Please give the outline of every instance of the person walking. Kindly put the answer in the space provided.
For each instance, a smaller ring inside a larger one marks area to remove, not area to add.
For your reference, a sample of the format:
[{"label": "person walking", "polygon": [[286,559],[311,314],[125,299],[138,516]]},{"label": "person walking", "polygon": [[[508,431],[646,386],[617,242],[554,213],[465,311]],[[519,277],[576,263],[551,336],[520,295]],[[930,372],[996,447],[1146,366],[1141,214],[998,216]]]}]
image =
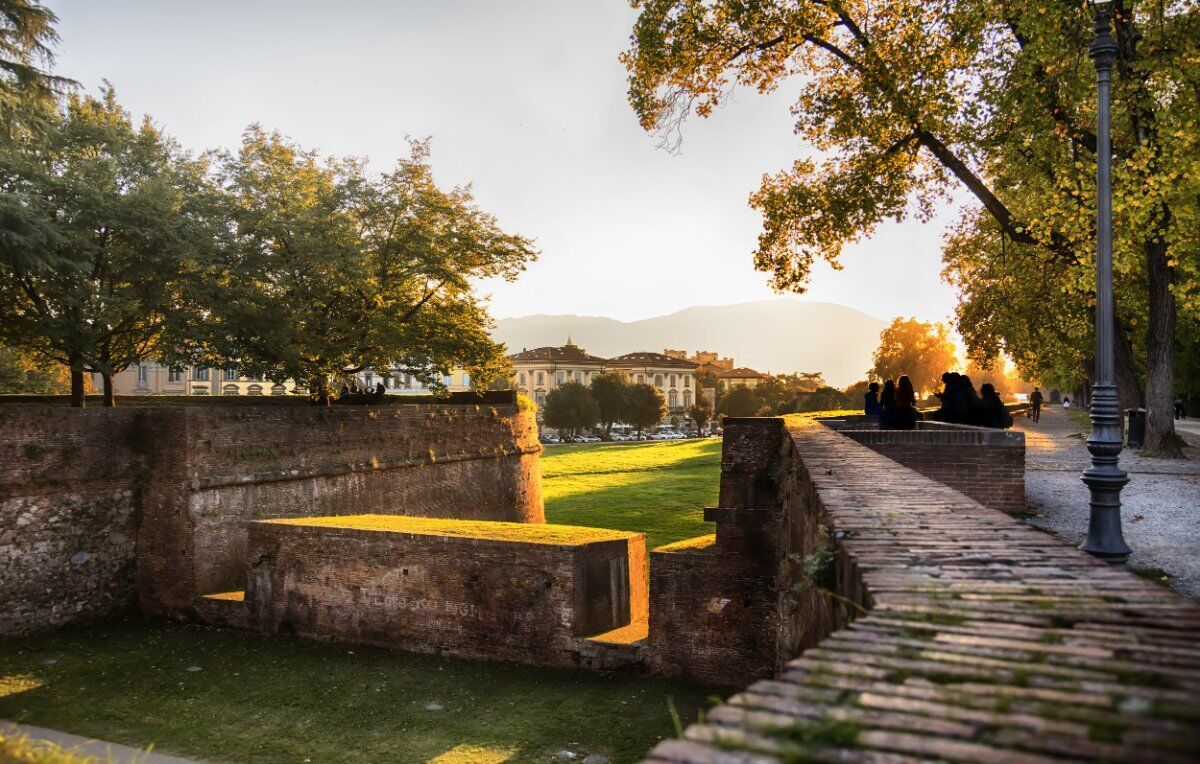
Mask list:
[{"label": "person walking", "polygon": [[1030,395],[1029,399],[1031,410],[1031,417],[1033,422],[1036,423],[1040,421],[1040,412],[1043,401],[1043,395],[1036,385],[1034,390]]}]

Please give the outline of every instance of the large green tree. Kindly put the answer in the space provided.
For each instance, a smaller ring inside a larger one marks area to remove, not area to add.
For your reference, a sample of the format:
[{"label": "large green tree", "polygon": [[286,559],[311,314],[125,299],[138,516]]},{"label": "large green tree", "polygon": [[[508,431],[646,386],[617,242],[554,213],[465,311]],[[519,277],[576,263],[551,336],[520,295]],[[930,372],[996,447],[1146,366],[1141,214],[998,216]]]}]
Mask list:
[{"label": "large green tree", "polygon": [[640,436],[644,430],[654,427],[662,421],[668,410],[664,396],[658,388],[648,384],[640,383],[630,384],[627,395],[625,421],[636,430]]},{"label": "large green tree", "polygon": [[560,385],[550,391],[542,408],[543,423],[557,430],[577,434],[583,430],[593,428],[600,420],[601,415],[600,408],[588,387],[574,381]]},{"label": "large green tree", "polygon": [[601,373],[594,376],[590,384],[590,391],[598,406],[599,411],[598,422],[604,426],[606,435],[610,435],[612,425],[623,420],[626,413],[629,383],[625,376],[615,372]]},{"label": "large green tree", "polygon": [[[884,220],[927,216],[954,191],[965,190],[976,202],[966,214],[973,227],[994,232],[989,255],[1022,247],[1038,251],[1035,261],[1079,285],[1079,299],[1052,304],[1063,311],[1030,314],[1086,327],[1089,316],[1095,156],[1093,73],[1086,52],[1092,28],[1086,2],[958,0],[954,2],[835,0],[631,0],[640,12],[625,62],[630,72],[630,100],[645,128],[673,136],[688,113],[707,116],[738,85],[769,91],[790,79],[800,91],[794,110],[797,132],[820,153],[797,160],[790,169],[765,178],[752,200],[765,219],[754,261],[779,288],[803,290],[815,258],[836,263],[844,245],[869,234]],[[1175,446],[1170,411],[1177,300],[1194,301],[1197,293],[1197,123],[1200,73],[1200,17],[1195,0],[1116,0],[1117,67],[1114,96],[1114,145],[1119,272],[1142,282],[1137,309],[1120,311],[1116,328],[1118,382],[1128,395],[1140,395],[1139,363],[1145,366],[1149,451],[1171,454]],[[1068,325],[1064,340],[1013,349],[1015,356],[1058,354],[1066,341],[1077,356],[1088,341]],[[990,323],[1001,349],[1007,349],[1007,320]],[[960,314],[960,324],[986,317],[982,306]],[[1041,279],[1042,267],[1032,267],[1012,277]]]},{"label": "large green tree", "polygon": [[434,181],[426,143],[414,142],[409,155],[380,177],[368,176],[361,161],[322,158],[254,125],[246,131],[239,151],[220,155],[217,177],[231,204],[229,234],[219,256],[210,265],[194,300],[207,308],[206,321],[180,328],[178,346],[182,360],[229,364],[278,381],[290,377],[309,387],[315,399],[328,402],[333,381],[364,368],[397,369],[436,387],[453,366],[464,368],[481,383],[507,374],[503,347],[490,339],[491,318],[472,290],[472,280],[491,277],[515,278],[536,253],[528,239],[503,232],[493,217],[477,208],[468,189],[442,190]]},{"label": "large green tree", "polygon": [[4,342],[27,353],[65,365],[70,370],[72,405],[83,406],[85,371],[101,373],[106,405],[113,405],[112,375],[156,352],[166,321],[178,304],[179,293],[208,250],[219,220],[213,216],[203,162],[192,159],[147,119],[136,127],[109,88],[100,98],[72,97],[46,129],[22,135],[8,151],[0,152],[0,189],[28,200],[27,213],[51,233],[30,256],[18,258],[0,272],[0,304],[5,316],[0,335]]}]

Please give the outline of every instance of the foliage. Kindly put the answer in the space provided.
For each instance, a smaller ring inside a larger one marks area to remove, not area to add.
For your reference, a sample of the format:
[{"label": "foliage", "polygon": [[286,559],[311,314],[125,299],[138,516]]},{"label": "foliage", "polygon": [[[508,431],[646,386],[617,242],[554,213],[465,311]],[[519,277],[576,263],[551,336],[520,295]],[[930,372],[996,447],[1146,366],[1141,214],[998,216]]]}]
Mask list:
[{"label": "foliage", "polygon": [[55,62],[51,46],[59,40],[53,25],[58,21],[55,14],[36,0],[0,0],[0,127],[0,140],[13,137],[30,128],[39,128],[49,106],[52,110],[53,100],[73,84],[70,80],[51,74],[48,68]]},{"label": "foliage", "polygon": [[717,403],[717,413],[726,417],[746,417],[757,416],[763,407],[762,400],[753,388],[746,385],[734,385],[720,397]]},{"label": "foliage", "polygon": [[11,734],[0,730],[0,761],[16,764],[105,764],[108,760],[103,761],[93,756],[80,754],[46,741],[34,740],[23,734]]},{"label": "foliage", "polygon": [[[468,189],[441,190],[433,180],[427,143],[412,142],[409,157],[399,161],[392,172],[369,179],[360,160],[320,158],[255,125],[245,132],[239,152],[220,154],[217,174],[231,204],[231,235],[200,281],[206,287],[194,297],[210,314],[199,327],[190,324],[177,331],[181,358],[206,363],[233,362],[246,373],[259,373],[277,382],[289,377],[308,385],[317,398],[326,399],[334,380],[364,368],[398,369],[436,388],[453,366],[468,369],[473,380],[484,381],[507,375],[503,348],[489,337],[490,318],[471,290],[472,279],[492,277],[515,278],[535,254],[529,240],[503,232],[493,217],[476,208]],[[204,332],[197,342],[192,340],[197,327]]]},{"label": "foliage", "polygon": [[704,431],[708,424],[712,419],[714,412],[707,399],[702,392],[696,398],[692,406],[688,408],[687,413],[699,431]]},{"label": "foliage", "polygon": [[814,391],[811,395],[802,396],[796,409],[800,412],[808,412],[847,409],[857,404],[857,401],[841,391],[831,387],[823,386]]},{"label": "foliage", "polygon": [[623,375],[611,372],[599,374],[594,376],[590,385],[591,394],[597,404],[599,413],[596,421],[605,426],[605,432],[611,431],[612,424],[623,420],[626,412],[629,383]]},{"label": "foliage", "polygon": [[34,358],[16,349],[0,346],[0,394],[62,395],[70,391],[70,378],[63,367]]},{"label": "foliage", "polygon": [[[0,695],[0,717],[140,747],[154,742],[155,749],[206,761],[253,762],[301,761],[358,763],[386,761],[481,761],[545,762],[564,747],[605,755],[615,762],[635,762],[672,729],[666,701],[670,696],[685,716],[693,719],[712,690],[686,682],[465,660],[366,647],[325,644],[282,635],[271,636],[158,621],[131,619],[0,642],[0,676],[31,672],[43,683],[36,691]],[[45,657],[60,658],[54,666],[42,666]],[[425,710],[434,701],[445,709],[439,712]]]},{"label": "foliage", "polygon": [[[46,131],[23,136],[10,151],[0,152],[0,181],[5,191],[32,200],[30,210],[53,235],[40,243],[46,248],[14,262],[0,274],[0,304],[7,318],[0,330],[7,345],[67,366],[78,379],[86,369],[108,376],[153,354],[181,290],[209,249],[215,228],[203,163],[189,157],[147,120],[136,128],[109,88],[98,98],[73,96]],[[50,262],[54,265],[25,266],[28,261]]]},{"label": "foliage", "polygon": [[579,382],[571,381],[558,386],[551,390],[546,397],[542,412],[545,425],[557,430],[575,433],[595,426],[601,417],[599,405],[588,388]]},{"label": "foliage", "polygon": [[[624,61],[629,73],[629,99],[642,125],[675,144],[681,123],[691,112],[706,117],[739,86],[771,91],[788,82],[800,91],[793,109],[796,131],[816,153],[765,179],[750,201],[765,218],[754,260],[778,288],[803,291],[815,259],[836,263],[844,246],[870,234],[886,220],[925,219],[956,190],[965,189],[975,201],[945,247],[946,276],[963,295],[957,324],[972,353],[989,360],[1008,353],[1023,375],[1067,384],[1090,374],[1096,152],[1094,71],[1086,55],[1093,28],[1087,4],[1032,2],[815,2],[715,0],[631,0],[640,11]],[[1161,418],[1169,407],[1176,338],[1176,299],[1185,323],[1200,315],[1200,128],[1200,13],[1194,0],[1154,3],[1114,1],[1118,49],[1114,81],[1114,211],[1116,232],[1118,383],[1126,394],[1140,395],[1139,368],[1145,359],[1147,406]],[[1155,426],[1166,439],[1171,427],[1168,415]]]},{"label": "foliage", "polygon": [[627,394],[626,411],[624,421],[640,433],[644,430],[654,427],[661,421],[668,411],[663,394],[656,388],[648,384],[635,383],[630,385]]},{"label": "foliage", "polygon": [[881,381],[889,379],[895,380],[902,375],[907,375],[917,392],[929,392],[939,388],[941,374],[954,368],[957,364],[954,347],[949,337],[948,328],[943,324],[918,321],[914,318],[906,319],[899,317],[881,332],[879,346],[873,355],[873,367],[868,372],[868,376]]},{"label": "foliage", "polygon": [[713,527],[703,520],[703,507],[716,505],[720,472],[721,441],[716,439],[700,440],[558,446],[548,446],[542,457],[543,490],[547,522],[645,532],[648,549],[710,533]]}]

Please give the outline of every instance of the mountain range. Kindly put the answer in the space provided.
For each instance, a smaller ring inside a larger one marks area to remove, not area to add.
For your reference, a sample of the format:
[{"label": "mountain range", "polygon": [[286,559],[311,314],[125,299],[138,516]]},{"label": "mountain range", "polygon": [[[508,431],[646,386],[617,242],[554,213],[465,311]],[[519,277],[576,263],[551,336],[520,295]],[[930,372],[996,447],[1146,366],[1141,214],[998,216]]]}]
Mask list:
[{"label": "mountain range", "polygon": [[661,352],[668,348],[688,351],[709,350],[734,359],[737,366],[751,367],[763,373],[822,372],[827,383],[841,388],[864,378],[886,322],[843,305],[794,299],[777,299],[722,306],[694,306],[667,315],[629,322],[605,317],[570,315],[536,315],[498,320],[494,336],[514,353],[524,349],[565,344],[569,339],[592,355],[611,357],[635,351]]}]

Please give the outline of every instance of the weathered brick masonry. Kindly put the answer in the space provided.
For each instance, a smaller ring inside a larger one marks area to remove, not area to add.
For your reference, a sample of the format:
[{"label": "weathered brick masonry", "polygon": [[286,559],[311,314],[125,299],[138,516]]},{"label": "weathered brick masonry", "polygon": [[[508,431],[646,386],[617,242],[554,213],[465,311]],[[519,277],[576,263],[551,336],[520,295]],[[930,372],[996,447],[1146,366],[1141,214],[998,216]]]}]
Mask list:
[{"label": "weathered brick masonry", "polygon": [[400,405],[322,408],[303,406],[165,406],[74,410],[53,405],[0,405],[0,559],[4,598],[0,603],[0,634],[34,631],[81,619],[102,617],[130,604],[135,595],[146,612],[188,616],[199,595],[243,586],[247,521],[269,517],[375,513],[543,522],[536,424],[511,401],[507,403]]},{"label": "weathered brick masonry", "polygon": [[482,659],[499,659],[570,668],[582,664],[583,639],[646,619],[647,581],[644,534],[565,526],[391,518],[369,516],[267,521],[251,523],[248,584],[244,603],[250,626],[267,631],[289,630],[309,637]]},{"label": "weathered brick masonry", "polygon": [[758,681],[706,714],[704,723],[688,727],[683,739],[661,743],[649,755],[648,762],[743,764],[809,760],[880,762],[1039,762],[1058,760],[1194,762],[1200,755],[1200,607],[1161,587],[1103,562],[898,464],[885,465],[892,478],[881,482],[879,454],[819,424],[807,422],[791,428],[780,503],[822,529],[825,542],[806,549],[802,596],[811,597],[808,641],[818,641],[770,680]]},{"label": "weathered brick masonry", "polygon": [[1013,514],[1025,512],[1025,440],[1022,431],[998,430],[933,422],[920,422],[916,431],[865,429],[852,421],[843,425],[833,422],[833,426],[845,435],[896,462],[958,490],[986,506]]}]

